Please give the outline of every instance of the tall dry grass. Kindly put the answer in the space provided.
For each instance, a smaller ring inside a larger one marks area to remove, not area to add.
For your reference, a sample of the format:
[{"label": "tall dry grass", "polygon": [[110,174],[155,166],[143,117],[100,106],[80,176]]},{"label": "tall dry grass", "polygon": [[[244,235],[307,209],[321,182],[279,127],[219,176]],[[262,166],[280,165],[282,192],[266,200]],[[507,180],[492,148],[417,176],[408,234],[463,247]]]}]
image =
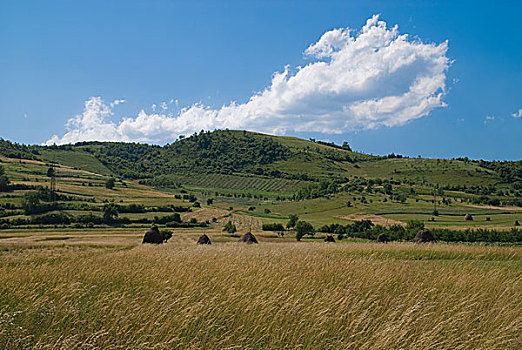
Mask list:
[{"label": "tall dry grass", "polygon": [[252,246],[230,243],[201,247],[191,243],[176,240],[163,246],[141,246],[129,249],[56,248],[12,251],[0,254],[0,348],[73,349],[77,348],[132,349],[513,349],[522,348],[522,250],[515,248],[494,248],[440,245],[422,246],[399,244],[380,245],[366,244],[268,243]]}]

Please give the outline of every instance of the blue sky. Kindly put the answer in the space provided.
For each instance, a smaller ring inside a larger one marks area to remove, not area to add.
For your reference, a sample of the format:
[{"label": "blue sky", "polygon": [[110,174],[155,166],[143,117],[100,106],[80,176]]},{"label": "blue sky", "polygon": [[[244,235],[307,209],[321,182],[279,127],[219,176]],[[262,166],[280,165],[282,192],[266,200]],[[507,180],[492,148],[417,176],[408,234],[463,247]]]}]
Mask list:
[{"label": "blue sky", "polygon": [[[0,1],[0,137],[22,143],[43,143],[51,139],[60,142],[93,138],[162,143],[171,142],[180,134],[222,126],[341,142],[347,140],[355,150],[376,154],[399,153],[406,155],[430,157],[466,157],[487,159],[522,159],[522,117],[516,117],[522,107],[522,30],[518,17],[522,10],[521,1],[492,2],[488,1],[196,1],[186,2],[151,1]],[[391,48],[387,41],[374,42],[362,35],[366,22],[377,14],[381,15],[369,28],[386,35],[398,28],[392,43],[401,48],[397,35],[408,34],[405,51],[393,50],[391,57],[372,54]],[[378,46],[374,51],[363,53],[353,51],[348,44],[351,38]],[[433,86],[412,97],[406,94],[420,78],[427,76]],[[389,73],[389,65],[411,55],[422,58],[394,73]],[[285,71],[285,65],[289,70],[280,87],[274,77]],[[363,89],[353,84],[360,73],[365,77]],[[364,76],[374,70],[378,72],[378,80]],[[336,28],[351,28],[351,32],[330,32]],[[311,64],[309,75],[299,69]],[[385,22],[386,29],[379,28],[378,20]],[[397,103],[391,98],[396,95],[402,96]],[[329,66],[326,75],[320,66]],[[323,54],[330,49],[339,54]],[[250,97],[264,95],[248,103]]]}]

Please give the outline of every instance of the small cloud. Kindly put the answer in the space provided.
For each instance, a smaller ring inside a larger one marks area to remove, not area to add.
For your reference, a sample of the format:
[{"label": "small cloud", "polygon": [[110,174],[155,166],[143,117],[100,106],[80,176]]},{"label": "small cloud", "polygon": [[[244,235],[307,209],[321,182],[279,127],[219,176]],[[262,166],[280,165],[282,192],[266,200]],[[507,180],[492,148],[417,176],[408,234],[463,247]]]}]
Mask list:
[{"label": "small cloud", "polygon": [[165,111],[165,109],[166,111],[168,107],[166,102],[161,102],[160,105],[161,109]]},{"label": "small cloud", "polygon": [[152,107],[153,112],[157,111],[156,110],[156,106],[157,108],[156,104],[152,104],[151,109]]},{"label": "small cloud", "polygon": [[125,102],[127,101],[123,99],[118,99],[114,100],[114,101],[110,103],[110,107],[113,107]]},{"label": "small cloud", "polygon": [[512,117],[517,118],[521,118],[522,116],[522,108],[520,109],[516,112],[512,114]]},{"label": "small cloud", "polygon": [[495,116],[491,116],[489,115],[485,117],[484,124],[488,124],[487,123],[492,121],[496,119],[496,117]]},{"label": "small cloud", "polygon": [[27,119],[28,116],[26,112],[23,116],[24,119]]}]

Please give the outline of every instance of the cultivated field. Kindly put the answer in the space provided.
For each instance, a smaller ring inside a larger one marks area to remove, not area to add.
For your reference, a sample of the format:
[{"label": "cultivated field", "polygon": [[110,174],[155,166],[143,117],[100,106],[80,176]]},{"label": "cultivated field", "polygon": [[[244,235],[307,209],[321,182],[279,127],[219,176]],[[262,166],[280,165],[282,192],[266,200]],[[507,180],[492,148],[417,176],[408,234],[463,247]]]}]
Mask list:
[{"label": "cultivated field", "polygon": [[3,239],[0,259],[0,348],[72,349],[83,348],[124,349],[499,349],[517,349],[522,347],[522,249],[515,247],[494,247],[436,244],[429,245],[360,243],[349,241],[332,244],[307,242],[293,243],[261,237],[259,245],[243,245],[219,231],[206,231],[215,243],[210,246],[196,246],[195,241],[200,232],[179,229],[168,243],[161,246],[140,245],[140,232],[51,232],[35,234],[56,239],[39,241]]}]

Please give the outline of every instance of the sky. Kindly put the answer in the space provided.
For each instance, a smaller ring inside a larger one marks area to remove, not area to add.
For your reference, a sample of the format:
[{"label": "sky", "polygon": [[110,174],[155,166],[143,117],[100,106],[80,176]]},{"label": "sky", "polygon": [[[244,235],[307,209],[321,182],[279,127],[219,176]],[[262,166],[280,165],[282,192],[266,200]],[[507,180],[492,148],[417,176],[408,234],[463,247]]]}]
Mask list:
[{"label": "sky", "polygon": [[350,144],[354,150],[367,153],[450,158],[464,156],[476,159],[520,160],[522,155],[522,26],[519,17],[522,10],[521,1],[168,1],[43,1],[5,1],[0,2],[0,138],[27,144],[62,144],[88,140],[160,143],[172,143],[179,137],[203,130],[240,129]]}]

